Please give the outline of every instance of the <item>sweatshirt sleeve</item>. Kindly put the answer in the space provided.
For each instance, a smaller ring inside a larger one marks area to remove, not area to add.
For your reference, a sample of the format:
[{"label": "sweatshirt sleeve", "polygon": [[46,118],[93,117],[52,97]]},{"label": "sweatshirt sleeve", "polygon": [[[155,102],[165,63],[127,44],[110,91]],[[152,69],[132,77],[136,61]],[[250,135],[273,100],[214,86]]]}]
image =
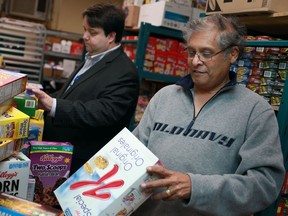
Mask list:
[{"label": "sweatshirt sleeve", "polygon": [[281,189],[285,175],[285,171],[278,130],[278,126],[274,111],[269,109],[257,114],[251,114],[250,121],[246,131],[246,138],[239,152],[241,160],[235,173],[220,175],[204,175],[189,173],[192,185],[190,201],[184,205],[188,208],[190,207],[199,211],[209,213],[213,212],[213,215],[225,215],[225,212],[233,212],[237,215],[248,215],[264,209],[275,201]]}]

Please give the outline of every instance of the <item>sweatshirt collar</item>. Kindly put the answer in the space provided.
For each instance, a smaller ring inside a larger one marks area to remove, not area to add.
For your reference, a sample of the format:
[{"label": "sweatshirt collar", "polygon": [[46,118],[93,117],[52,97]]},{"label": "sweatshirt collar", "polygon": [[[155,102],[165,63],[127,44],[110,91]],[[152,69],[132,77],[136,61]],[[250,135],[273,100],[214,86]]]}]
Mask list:
[{"label": "sweatshirt collar", "polygon": [[[194,84],[190,74],[187,75],[176,82],[176,85],[180,85],[181,86],[185,89],[189,90],[193,88],[194,86]],[[227,86],[232,86],[236,85],[237,81],[237,76],[235,72],[230,71],[229,73],[230,81],[230,82],[225,85]]]}]

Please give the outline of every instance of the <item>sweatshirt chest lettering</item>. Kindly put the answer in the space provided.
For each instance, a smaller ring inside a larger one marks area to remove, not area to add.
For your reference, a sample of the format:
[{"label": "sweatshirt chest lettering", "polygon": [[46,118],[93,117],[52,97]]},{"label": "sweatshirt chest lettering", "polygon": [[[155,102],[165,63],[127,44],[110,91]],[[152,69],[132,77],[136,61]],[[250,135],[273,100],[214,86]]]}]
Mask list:
[{"label": "sweatshirt chest lettering", "polygon": [[170,135],[177,135],[199,139],[210,141],[216,144],[221,145],[227,147],[229,147],[234,143],[235,139],[231,137],[226,136],[222,134],[211,131],[194,129],[189,129],[184,135],[185,128],[181,127],[158,122],[156,122],[153,127],[153,131],[156,131],[166,133]]}]

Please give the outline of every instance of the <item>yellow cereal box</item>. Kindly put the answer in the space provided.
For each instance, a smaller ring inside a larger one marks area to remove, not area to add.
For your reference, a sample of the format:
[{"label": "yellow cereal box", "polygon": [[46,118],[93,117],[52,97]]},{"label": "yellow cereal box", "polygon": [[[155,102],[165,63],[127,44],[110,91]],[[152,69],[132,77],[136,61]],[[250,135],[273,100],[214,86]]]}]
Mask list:
[{"label": "yellow cereal box", "polygon": [[14,107],[12,107],[9,109],[0,116],[0,141],[3,141],[9,139],[19,139],[24,138],[28,136],[28,132],[29,122],[30,117],[17,109]]},{"label": "yellow cereal box", "polygon": [[44,128],[44,119],[42,114],[42,117],[38,119],[32,118],[30,118],[29,126],[30,128],[34,128],[38,129],[39,134],[38,135],[38,139],[36,140],[41,141],[42,141]]}]

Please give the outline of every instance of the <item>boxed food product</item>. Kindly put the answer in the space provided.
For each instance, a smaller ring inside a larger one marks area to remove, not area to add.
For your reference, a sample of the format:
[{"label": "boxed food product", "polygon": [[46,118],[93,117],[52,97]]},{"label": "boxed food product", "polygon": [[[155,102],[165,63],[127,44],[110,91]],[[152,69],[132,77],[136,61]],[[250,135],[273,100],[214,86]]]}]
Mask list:
[{"label": "boxed food product", "polygon": [[22,112],[32,117],[35,115],[37,102],[35,97],[33,97],[29,95],[24,92],[17,95],[13,98],[14,102],[13,106],[15,107]]},{"label": "boxed food product", "polygon": [[187,23],[191,17],[192,15],[192,8],[174,3],[174,2],[161,1],[156,3],[146,4],[142,5],[140,9],[139,19],[138,23],[138,27],[140,27],[141,23],[141,22],[145,22],[150,23],[155,26],[161,26],[178,30],[182,30],[186,27]]},{"label": "boxed food product", "polygon": [[216,13],[229,14],[243,13],[248,14],[246,13],[265,12],[269,13],[287,11],[288,9],[288,1],[286,0],[252,0],[254,1],[248,0],[233,0],[229,1],[221,0],[207,0],[206,9],[206,14],[212,14]]},{"label": "boxed food product", "polygon": [[26,74],[19,73],[5,70],[0,69],[0,103],[1,103],[11,98],[12,98],[18,94],[19,94],[24,91],[25,91],[28,78]]},{"label": "boxed food product", "polygon": [[32,216],[32,215],[53,216],[61,216],[64,214],[60,210],[52,208],[48,206],[41,205],[27,200],[7,194],[3,193],[0,193],[0,215],[10,216],[23,216],[27,215]]},{"label": "boxed food product", "polygon": [[22,152],[17,152],[6,159],[0,162],[0,191],[6,193],[26,199],[27,195],[28,182],[30,169],[30,159],[25,156]]},{"label": "boxed food product", "polygon": [[5,102],[0,103],[0,115],[1,115],[5,112],[10,108],[11,108],[11,107],[13,104],[13,98],[11,98],[4,101]]},{"label": "boxed food product", "polygon": [[16,139],[14,140],[10,140],[0,141],[0,161],[5,160],[3,159],[7,158],[13,154],[13,153],[18,152],[21,150],[24,145],[24,139]]},{"label": "boxed food product", "polygon": [[124,8],[126,15],[125,23],[125,27],[131,28],[133,27],[137,27],[138,25],[138,21],[139,17],[140,7],[138,6],[130,5],[132,6],[128,6]]},{"label": "boxed food product", "polygon": [[31,171],[36,180],[35,187],[35,196],[34,201],[45,205],[54,206],[58,206],[57,200],[53,192],[61,183],[66,180],[69,175],[72,157],[73,149],[72,143],[64,142],[59,142],[37,141],[30,141],[31,146],[30,147]]},{"label": "boxed food product", "polygon": [[10,109],[3,113],[0,117],[0,141],[3,141],[9,139],[19,139],[24,138],[28,136],[28,132],[29,122],[30,117],[24,113],[20,111],[14,107],[11,107]]},{"label": "boxed food product", "polygon": [[129,215],[139,207],[150,195],[142,192],[140,185],[144,182],[150,180],[155,177],[149,175],[146,171],[147,166],[158,164],[158,158],[143,145],[128,129],[124,128],[77,171],[60,186],[54,192],[65,214],[70,216],[83,215],[91,215],[95,216],[102,215]]},{"label": "boxed food product", "polygon": [[[38,130],[37,142],[38,141],[42,141],[43,137],[44,127],[44,120],[43,115],[40,119],[30,118],[29,127],[30,128],[34,128],[34,130]],[[28,134],[27,138],[30,139],[28,138],[29,136],[29,131]]]}]

